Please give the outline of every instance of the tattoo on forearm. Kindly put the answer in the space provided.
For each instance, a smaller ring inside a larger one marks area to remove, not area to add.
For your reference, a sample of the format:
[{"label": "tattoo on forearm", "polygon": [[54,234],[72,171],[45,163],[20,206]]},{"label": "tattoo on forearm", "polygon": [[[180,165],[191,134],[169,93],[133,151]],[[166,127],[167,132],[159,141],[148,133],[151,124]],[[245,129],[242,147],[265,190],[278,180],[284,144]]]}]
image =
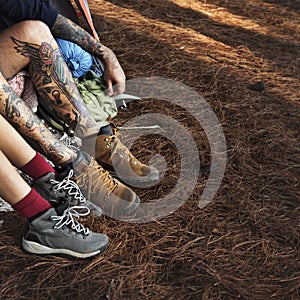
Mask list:
[{"label": "tattoo on forearm", "polygon": [[71,150],[66,147],[57,140],[39,119],[30,109],[21,98],[17,96],[8,83],[0,78],[0,113],[15,129],[25,137],[26,137],[37,142],[39,146],[39,150],[55,163],[60,163],[67,155],[71,155]]},{"label": "tattoo on forearm", "polygon": [[103,48],[102,50],[103,45],[92,37],[90,34],[78,25],[70,20],[60,15],[58,15],[56,20],[54,24],[51,29],[55,36],[65,39],[69,40],[79,45],[84,49],[92,54],[96,54],[99,57],[103,56]]}]

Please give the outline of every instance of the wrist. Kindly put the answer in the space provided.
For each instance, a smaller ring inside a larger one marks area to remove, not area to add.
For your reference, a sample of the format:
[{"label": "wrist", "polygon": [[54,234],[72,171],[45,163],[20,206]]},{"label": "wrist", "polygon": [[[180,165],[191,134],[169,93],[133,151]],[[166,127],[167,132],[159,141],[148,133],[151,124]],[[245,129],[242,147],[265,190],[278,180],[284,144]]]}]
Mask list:
[{"label": "wrist", "polygon": [[101,59],[104,64],[106,65],[110,64],[117,59],[116,58],[116,57],[112,50],[107,47],[102,45],[101,49],[102,53]]},{"label": "wrist", "polygon": [[105,64],[107,64],[109,61],[112,54],[112,51],[108,48],[104,46],[103,46],[101,50],[102,50],[102,62]]}]

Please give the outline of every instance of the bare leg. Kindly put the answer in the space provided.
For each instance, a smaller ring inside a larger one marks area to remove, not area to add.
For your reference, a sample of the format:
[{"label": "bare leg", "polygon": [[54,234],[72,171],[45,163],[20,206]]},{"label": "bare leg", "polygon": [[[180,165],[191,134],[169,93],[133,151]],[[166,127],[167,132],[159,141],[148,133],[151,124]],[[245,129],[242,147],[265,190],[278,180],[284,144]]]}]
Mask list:
[{"label": "bare leg", "polygon": [[[7,57],[22,57],[29,65],[29,69],[32,79],[41,98],[54,108],[58,115],[68,123],[77,133],[82,138],[91,134],[97,133],[99,129],[84,103],[73,79],[72,75],[60,53],[58,46],[48,27],[40,21],[25,21],[17,24],[5,31],[0,40],[0,46],[4,45]],[[4,67],[2,67],[0,62],[0,69],[5,70],[4,74],[7,78],[13,75],[18,68],[14,64],[10,70],[10,64],[6,63]],[[24,66],[23,62],[21,63],[17,60],[20,66]]]},{"label": "bare leg", "polygon": [[0,114],[0,141],[1,141],[0,145],[0,149],[12,164],[18,168],[22,167],[28,163],[36,154],[36,152],[20,135]]},{"label": "bare leg", "polygon": [[31,190],[29,186],[23,179],[19,174],[15,168],[9,161],[0,149],[0,196],[11,205],[15,205],[17,203],[27,195]]}]

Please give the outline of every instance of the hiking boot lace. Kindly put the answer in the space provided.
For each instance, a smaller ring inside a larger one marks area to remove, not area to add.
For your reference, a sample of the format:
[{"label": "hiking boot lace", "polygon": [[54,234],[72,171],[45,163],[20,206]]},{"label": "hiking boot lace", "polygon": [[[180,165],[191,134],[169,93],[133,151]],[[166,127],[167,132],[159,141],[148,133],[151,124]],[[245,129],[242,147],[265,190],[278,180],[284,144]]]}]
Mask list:
[{"label": "hiking boot lace", "polygon": [[[64,227],[68,227],[71,231],[69,233],[72,231],[76,232],[76,236],[80,234],[85,235],[85,236],[89,234],[89,229],[85,227],[79,222],[73,219],[73,217],[80,218],[78,217],[86,216],[90,213],[90,209],[88,207],[84,206],[72,206],[74,207],[67,208],[62,215],[55,216],[51,216],[51,220],[55,221],[59,221],[55,224],[54,228],[56,229],[60,229],[60,228],[64,229]],[[77,209],[81,210],[86,209],[86,212],[79,212]]]},{"label": "hiking boot lace", "polygon": [[93,186],[95,190],[96,189],[101,186],[105,186],[107,188],[107,192],[106,197],[108,198],[111,193],[118,187],[118,182],[110,175],[108,171],[106,171],[100,166],[98,164],[93,158],[90,164],[90,165],[86,167],[87,182],[92,183],[94,184],[88,184],[88,199],[93,191],[92,192],[92,188]]},{"label": "hiking boot lace", "polygon": [[50,182],[51,183],[53,184],[53,190],[54,192],[58,191],[62,191],[62,190],[66,191],[68,195],[72,197],[72,200],[70,201],[74,202],[75,200],[79,201],[79,203],[83,204],[87,201],[80,189],[76,183],[70,179],[73,175],[73,170],[70,170],[69,174],[61,181],[58,181],[54,179],[51,179]]},{"label": "hiking boot lace", "polygon": [[[132,158],[134,164],[137,164],[137,160],[134,156],[124,144],[120,141],[119,146],[118,144],[118,149],[116,149],[116,150],[122,158],[126,158],[129,162]],[[107,147],[110,148],[111,146],[118,137],[115,135],[111,135],[113,136],[108,136],[105,140],[107,143]]]}]

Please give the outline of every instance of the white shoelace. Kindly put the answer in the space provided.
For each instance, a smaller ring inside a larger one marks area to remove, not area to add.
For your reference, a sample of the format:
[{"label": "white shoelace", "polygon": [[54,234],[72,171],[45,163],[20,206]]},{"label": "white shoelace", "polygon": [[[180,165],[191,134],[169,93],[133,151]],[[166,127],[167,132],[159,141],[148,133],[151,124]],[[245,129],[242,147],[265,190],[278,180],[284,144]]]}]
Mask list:
[{"label": "white shoelace", "polygon": [[[55,221],[59,221],[55,224],[54,228],[56,229],[60,229],[64,226],[66,226],[76,232],[76,234],[81,234],[88,235],[89,233],[89,229],[85,227],[79,222],[73,219],[73,217],[80,218],[78,217],[86,216],[90,213],[90,209],[88,207],[84,206],[72,206],[74,207],[67,208],[61,216],[51,216],[51,220]],[[77,210],[82,210],[86,208],[86,212],[80,212]]]},{"label": "white shoelace", "polygon": [[61,181],[62,182],[52,179],[50,181],[53,185],[54,183],[53,189],[54,191],[65,190],[68,194],[68,195],[72,197],[76,200],[83,204],[86,203],[87,200],[76,183],[70,179],[73,175],[73,170],[70,170],[69,174]]},{"label": "white shoelace", "polygon": [[73,136],[75,137],[71,137],[66,133],[64,132],[62,136],[60,137],[60,141],[65,145],[75,151],[78,151],[82,145],[82,142],[80,138]]}]

